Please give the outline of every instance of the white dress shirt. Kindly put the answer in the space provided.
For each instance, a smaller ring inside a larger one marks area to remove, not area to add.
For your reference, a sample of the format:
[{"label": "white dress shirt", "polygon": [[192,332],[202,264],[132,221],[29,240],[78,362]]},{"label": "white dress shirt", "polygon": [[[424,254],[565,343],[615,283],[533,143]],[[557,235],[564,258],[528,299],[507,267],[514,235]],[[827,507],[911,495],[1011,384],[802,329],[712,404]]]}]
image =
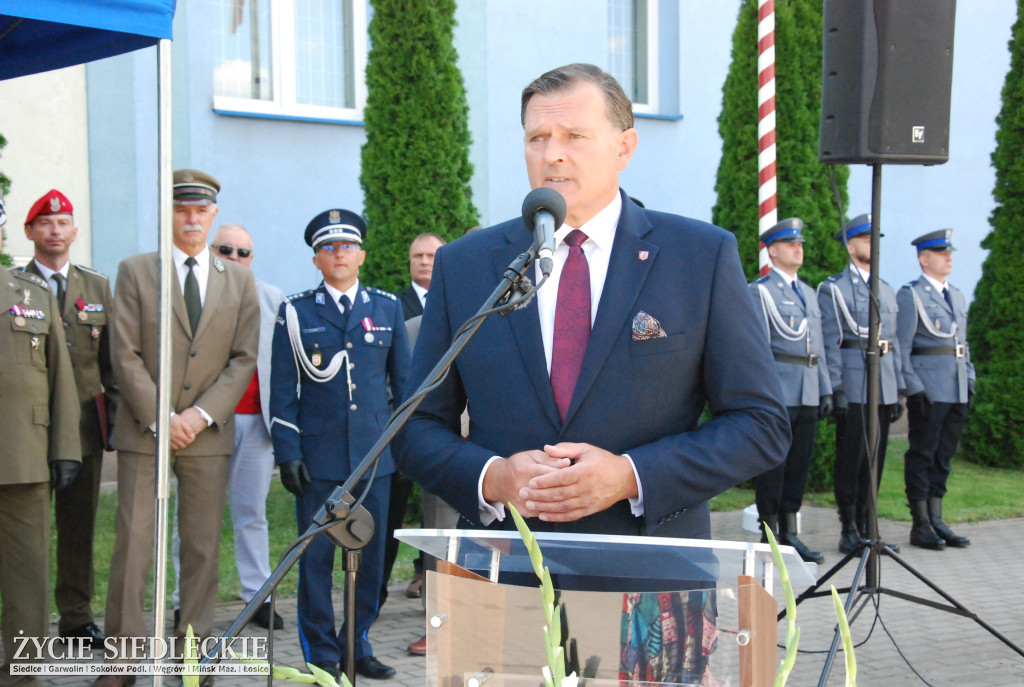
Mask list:
[{"label": "white dress shirt", "polygon": [[922,276],[934,287],[941,296],[943,291],[947,289],[947,282],[940,282],[934,278],[927,274],[922,272]]},{"label": "white dress shirt", "polygon": [[[211,255],[209,249],[205,249],[195,256],[196,264],[192,267],[198,283],[201,304],[205,306],[205,297],[208,283]],[[177,247],[172,246],[172,258],[178,278],[179,287],[184,296],[184,284],[190,268],[184,263],[189,256]]]},{"label": "white dress shirt", "polygon": [[325,289],[331,297],[339,311],[344,315],[344,310],[340,302],[341,295],[347,295],[350,303],[354,306],[356,297],[359,290],[359,283],[358,278],[349,289],[343,292],[324,282]]},{"label": "white dress shirt", "polygon": [[415,282],[411,282],[412,287],[418,298],[422,307],[425,307],[425,303],[428,291],[427,289],[421,286]]}]

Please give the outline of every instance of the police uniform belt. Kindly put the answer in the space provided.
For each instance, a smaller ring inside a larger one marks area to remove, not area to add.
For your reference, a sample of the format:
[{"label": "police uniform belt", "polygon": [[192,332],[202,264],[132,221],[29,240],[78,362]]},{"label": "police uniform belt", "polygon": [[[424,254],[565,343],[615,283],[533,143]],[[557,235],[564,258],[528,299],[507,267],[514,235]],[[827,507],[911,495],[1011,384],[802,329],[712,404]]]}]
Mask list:
[{"label": "police uniform belt", "polygon": [[815,367],[818,363],[819,355],[813,354],[804,356],[796,355],[773,351],[774,359],[779,362],[795,364],[810,367]]},{"label": "police uniform belt", "polygon": [[[847,339],[842,342],[841,348],[848,349],[867,350],[868,346],[868,340],[859,338],[857,339]],[[891,349],[889,340],[879,340],[878,345],[881,356],[889,353]]]},{"label": "police uniform belt", "polygon": [[962,358],[966,356],[966,344],[960,344],[953,346],[936,346],[912,347],[911,355],[941,356],[952,355],[958,358]]}]

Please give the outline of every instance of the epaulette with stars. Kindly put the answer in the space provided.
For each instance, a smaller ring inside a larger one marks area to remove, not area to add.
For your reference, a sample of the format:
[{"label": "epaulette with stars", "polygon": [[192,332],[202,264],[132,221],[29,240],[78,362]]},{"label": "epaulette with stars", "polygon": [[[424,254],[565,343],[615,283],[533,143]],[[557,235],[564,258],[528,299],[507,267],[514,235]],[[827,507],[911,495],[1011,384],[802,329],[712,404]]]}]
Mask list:
[{"label": "epaulette with stars", "polygon": [[47,281],[35,274],[24,271],[24,267],[16,267],[14,268],[10,268],[10,272],[17,277],[30,282],[38,286],[49,289]]},{"label": "epaulette with stars", "polygon": [[393,294],[389,292],[381,290],[375,287],[371,287],[367,286],[366,290],[376,295],[388,298],[393,301],[397,301],[397,297]]},{"label": "epaulette with stars", "polygon": [[285,298],[285,301],[290,303],[306,298],[311,297],[315,292],[313,289],[309,290],[290,295]]},{"label": "epaulette with stars", "polygon": [[839,280],[842,277],[843,273],[838,273],[840,274],[831,275],[826,278],[826,281],[830,281],[834,282]]},{"label": "epaulette with stars", "polygon": [[754,283],[766,283],[769,279],[771,275],[770,273],[765,275],[761,276],[757,279],[756,279]]}]

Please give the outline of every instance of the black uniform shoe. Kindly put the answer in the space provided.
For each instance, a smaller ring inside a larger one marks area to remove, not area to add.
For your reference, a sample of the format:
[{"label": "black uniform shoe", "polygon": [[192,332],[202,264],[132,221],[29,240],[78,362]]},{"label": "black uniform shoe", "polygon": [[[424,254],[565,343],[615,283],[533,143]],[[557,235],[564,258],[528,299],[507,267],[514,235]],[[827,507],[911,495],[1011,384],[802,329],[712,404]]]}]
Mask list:
[{"label": "black uniform shoe", "polygon": [[392,678],[397,673],[394,669],[382,663],[375,657],[371,656],[367,656],[356,660],[356,671],[358,674],[371,679],[383,680]]},{"label": "black uniform shoe", "polygon": [[945,549],[946,543],[934,530],[929,518],[928,505],[925,501],[911,501],[909,505],[913,520],[910,536],[910,544],[921,548],[941,551]]},{"label": "black uniform shoe", "polygon": [[104,633],[100,629],[95,623],[90,622],[66,632],[60,632],[61,639],[72,639],[83,638],[87,641],[81,642],[85,646],[92,646],[93,643],[102,643],[105,637]]},{"label": "black uniform shoe", "polygon": [[812,551],[796,536],[797,530],[797,513],[784,513],[780,522],[780,530],[779,543],[793,547],[803,561],[818,564],[823,564],[825,559],[822,553],[816,551]]},{"label": "black uniform shoe", "polygon": [[970,546],[970,539],[964,536],[957,535],[946,525],[942,519],[942,499],[938,497],[930,497],[927,502],[930,520],[932,527],[938,536],[944,540],[948,547],[963,548]]},{"label": "black uniform shoe", "polygon": [[[269,629],[271,624],[271,613],[269,603],[265,603],[256,611],[251,620],[264,629]],[[284,628],[283,618],[275,611],[273,614],[273,630],[280,630]]]},{"label": "black uniform shoe", "polygon": [[337,681],[340,676],[338,664],[328,661],[323,661],[313,664],[318,668],[329,674]]}]

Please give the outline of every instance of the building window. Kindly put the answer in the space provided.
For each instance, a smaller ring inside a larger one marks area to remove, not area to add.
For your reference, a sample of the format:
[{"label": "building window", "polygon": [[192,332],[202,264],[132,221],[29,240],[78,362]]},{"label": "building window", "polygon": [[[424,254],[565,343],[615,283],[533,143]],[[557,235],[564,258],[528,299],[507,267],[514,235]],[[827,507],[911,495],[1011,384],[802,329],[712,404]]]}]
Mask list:
[{"label": "building window", "polygon": [[219,111],[323,120],[360,120],[365,98],[364,77],[367,47],[366,0],[215,0],[217,5],[217,57],[214,72],[214,108]]},{"label": "building window", "polygon": [[658,105],[658,58],[657,31],[658,0],[608,0],[608,32],[609,72],[616,77],[634,104],[634,111],[641,113],[656,113]]}]

